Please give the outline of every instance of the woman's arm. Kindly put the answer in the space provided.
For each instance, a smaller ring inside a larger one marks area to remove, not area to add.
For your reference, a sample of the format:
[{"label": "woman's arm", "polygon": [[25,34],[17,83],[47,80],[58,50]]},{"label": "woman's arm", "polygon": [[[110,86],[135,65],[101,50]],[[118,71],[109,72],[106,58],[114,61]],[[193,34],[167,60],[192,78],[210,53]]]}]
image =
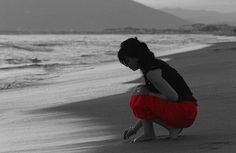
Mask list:
[{"label": "woman's arm", "polygon": [[138,131],[142,126],[142,121],[139,119],[135,124],[133,127],[134,131],[137,132],[138,132]]},{"label": "woman's arm", "polygon": [[153,93],[151,92],[150,94],[167,100],[172,102],[176,102],[178,100],[178,96],[177,92],[173,89],[165,79],[163,79],[162,75],[162,71],[159,69],[154,69],[156,70],[149,71],[146,75],[150,82],[154,85],[156,89],[158,89],[159,92],[160,90],[160,94]]},{"label": "woman's arm", "polygon": [[150,91],[148,95],[153,96],[166,100],[168,100],[168,99],[165,95],[157,93],[152,92]]}]

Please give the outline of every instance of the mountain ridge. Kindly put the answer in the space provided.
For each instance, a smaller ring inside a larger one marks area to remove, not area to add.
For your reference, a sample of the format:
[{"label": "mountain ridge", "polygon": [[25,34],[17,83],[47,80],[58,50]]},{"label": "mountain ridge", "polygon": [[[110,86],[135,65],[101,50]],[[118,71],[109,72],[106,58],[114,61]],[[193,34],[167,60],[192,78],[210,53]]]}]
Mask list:
[{"label": "mountain ridge", "polygon": [[159,10],[167,13],[172,14],[178,17],[182,18],[191,22],[209,24],[227,24],[231,25],[236,26],[236,12],[228,13],[224,13],[215,11],[199,10],[194,10],[179,8],[164,8]]},{"label": "mountain ridge", "polygon": [[98,31],[109,28],[120,28],[130,26],[140,28],[174,28],[190,23],[190,22],[164,12],[154,9],[133,1],[129,0],[60,0],[0,0],[0,30],[18,30],[41,31],[49,31],[53,30],[55,31],[66,30],[89,31]]}]

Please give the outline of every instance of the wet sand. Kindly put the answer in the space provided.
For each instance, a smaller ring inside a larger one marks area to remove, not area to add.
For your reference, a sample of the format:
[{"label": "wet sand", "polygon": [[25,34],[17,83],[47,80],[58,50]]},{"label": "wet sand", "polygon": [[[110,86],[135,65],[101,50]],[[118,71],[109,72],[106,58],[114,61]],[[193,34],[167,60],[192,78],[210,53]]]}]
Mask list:
[{"label": "wet sand", "polygon": [[[136,121],[129,107],[129,99],[132,93],[132,89],[127,93],[84,101],[77,101],[48,108],[25,111],[11,112],[15,115],[19,117],[16,121],[5,121],[9,124],[17,124],[18,126],[11,129],[4,129],[5,122],[1,122],[0,131],[13,131],[12,133],[8,133],[11,138],[15,136],[16,140],[10,144],[5,144],[8,135],[0,134],[1,138],[5,137],[4,141],[0,141],[2,148],[1,153],[10,152],[28,152],[32,153],[37,152],[54,152],[69,153],[73,152],[77,153],[81,152],[104,153],[150,153],[155,152],[168,153],[172,152],[177,153],[197,153],[206,152],[215,153],[220,152],[234,153],[236,150],[236,114],[235,110],[236,88],[236,43],[233,42],[229,43],[219,43],[209,47],[196,51],[162,57],[173,59],[167,62],[177,69],[182,75],[191,88],[195,96],[198,100],[199,107],[199,111],[197,119],[193,126],[183,131],[181,136],[176,140],[160,139],[167,134],[167,131],[159,126],[155,125],[155,129],[157,136],[157,140],[150,142],[131,144],[127,141],[122,141],[122,133],[124,129],[132,125]],[[137,82],[142,83],[142,78],[131,82]],[[32,133],[30,138],[27,137],[27,133]],[[12,145],[16,149],[10,149]],[[43,97],[34,97],[39,99]],[[5,116],[1,116],[3,120]],[[25,135],[24,139],[21,135]]]}]

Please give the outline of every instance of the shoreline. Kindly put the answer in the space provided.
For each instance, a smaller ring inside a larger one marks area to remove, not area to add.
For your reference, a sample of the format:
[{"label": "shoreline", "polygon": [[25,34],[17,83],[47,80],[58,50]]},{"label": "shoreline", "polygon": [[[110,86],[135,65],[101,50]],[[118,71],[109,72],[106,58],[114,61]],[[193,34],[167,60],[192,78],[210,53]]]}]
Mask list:
[{"label": "shoreline", "polygon": [[[96,69],[102,69],[106,68],[111,69],[110,67],[113,67],[110,65],[116,66],[114,67],[120,66],[120,65],[119,61],[115,60],[116,61],[107,61],[99,63],[97,63],[89,65],[85,65],[76,72],[63,73],[59,76],[50,76],[48,80],[48,78],[43,78],[39,81],[27,82],[17,82],[17,81],[10,83],[6,84],[0,88],[0,92],[4,91],[15,90],[20,90],[26,88],[36,87],[53,84],[58,82],[60,79],[65,80],[67,79],[65,79],[67,76],[78,75],[77,73],[79,72]],[[184,53],[193,51],[201,49],[212,45],[214,44],[194,44],[196,45],[192,47],[187,46],[179,49],[173,49],[167,52],[161,53],[160,52],[158,56],[155,57],[159,58],[163,59],[161,60],[168,61],[172,59],[170,58],[163,58],[161,57],[167,56]],[[116,93],[115,93],[111,95],[118,94]],[[100,96],[97,98],[102,97],[104,96]],[[53,82],[54,83],[49,83],[49,82]],[[53,81],[57,80],[56,81],[56,82]],[[108,65],[109,63],[109,67]]]},{"label": "shoreline", "polygon": [[[2,81],[0,85],[1,90],[0,91],[12,89],[16,88],[20,90],[27,87],[32,88],[38,87],[38,86],[50,84],[52,77],[52,81],[56,80],[60,82],[60,77],[64,81],[68,78],[62,78],[61,75],[70,76],[75,72],[82,71],[89,68],[97,68],[95,67],[102,64],[98,63],[103,63],[103,65],[108,65],[114,62],[113,61],[117,61],[117,57],[114,56],[112,57],[109,56],[108,58],[100,59],[94,62],[95,63],[97,62],[98,64],[93,64],[89,62],[88,63],[84,62],[80,63],[84,66],[79,65],[73,66],[69,65],[62,68],[62,69],[56,65],[52,67],[52,71],[50,70],[51,68],[47,69],[47,63],[43,62],[34,68],[34,63],[32,66],[18,69],[14,70],[3,70],[1,75]],[[206,36],[198,35],[186,36],[190,38],[186,40],[185,35],[173,36],[173,41],[175,38],[177,43],[179,38],[183,45],[176,43],[180,45],[175,45],[167,47],[163,51],[162,49],[158,50],[158,41],[159,36],[138,35],[145,40],[149,40],[151,44],[153,43],[153,50],[156,56],[164,56],[163,53],[167,51],[167,48],[169,52],[170,50],[172,55],[176,51],[172,49],[174,49],[185,51],[189,51],[200,47],[200,48],[205,47],[204,43],[209,42],[209,43],[213,42],[224,41],[231,41],[235,40],[235,37],[230,37],[214,36],[210,35]],[[40,42],[40,46],[45,47],[52,45],[56,45],[53,43],[49,43],[41,42],[43,37],[37,38]],[[110,51],[106,51],[108,52],[104,52],[104,55],[110,55],[108,54],[115,55]],[[31,37],[26,37],[22,40],[27,40]],[[156,39],[155,44],[151,39]],[[29,45],[30,48],[37,45],[37,42],[34,46]],[[79,73],[75,73],[75,75],[80,75]],[[102,95],[99,97],[106,96],[107,95]],[[165,35],[162,39],[165,40]],[[107,61],[109,60],[113,60],[112,62]],[[110,37],[107,35],[106,39]],[[48,36],[49,40],[52,38]],[[182,39],[186,41],[182,42]],[[193,44],[191,42],[197,42]],[[182,49],[176,49],[180,47]],[[68,75],[65,73],[71,73]],[[38,58],[39,59],[43,61],[42,59]],[[24,45],[28,45],[23,43]],[[14,57],[11,59],[15,59]],[[124,38],[124,36],[121,37]],[[172,45],[172,43],[169,44]],[[96,58],[96,56],[93,57]],[[73,79],[75,78],[70,78]]]},{"label": "shoreline", "polygon": [[[119,71],[127,71],[125,75],[129,75],[127,76],[133,75],[134,72],[132,72],[127,68],[123,66],[117,61],[108,61],[110,62],[106,62],[97,64],[92,64],[85,67],[78,71],[68,73],[64,73],[59,76],[52,76],[51,78],[47,79],[40,80],[39,82],[33,82],[31,83],[27,82],[26,84],[17,81],[15,86],[14,82],[15,83],[14,81],[13,84],[8,84],[9,87],[0,89],[0,94],[4,95],[5,93],[8,94],[20,92],[23,93],[27,90],[33,89],[32,92],[33,92],[38,89],[36,88],[40,88],[44,89],[47,85],[50,89],[52,88],[65,82],[69,82],[68,83],[72,81],[79,80],[77,76],[84,76],[86,75],[91,76],[91,74],[95,74],[100,71],[104,72],[104,74],[114,70]],[[126,78],[128,80],[122,83],[118,83],[121,84],[118,86],[123,86],[128,89],[123,90],[121,89],[115,89],[115,91],[109,91],[109,93],[103,94],[98,94],[88,98],[88,96],[83,96],[80,101],[89,100],[91,100],[97,98],[101,98],[105,96],[114,95],[124,93],[128,90],[129,90],[130,86],[136,86],[127,84],[126,85],[127,82],[136,84],[137,82],[132,81],[130,77],[130,79]],[[178,48],[176,53],[176,50],[172,50],[163,54],[156,56],[158,57],[165,61],[168,61],[172,59],[167,57],[171,56],[169,54],[173,55],[178,54],[195,51],[194,49],[201,49],[204,47],[209,46],[211,45],[203,44],[199,44],[193,47],[186,47],[179,49]],[[137,74],[133,76],[133,78],[137,78],[138,73],[140,72],[136,72]],[[46,93],[42,92],[42,94],[48,94]],[[128,88],[126,87],[125,86],[128,86]]]}]

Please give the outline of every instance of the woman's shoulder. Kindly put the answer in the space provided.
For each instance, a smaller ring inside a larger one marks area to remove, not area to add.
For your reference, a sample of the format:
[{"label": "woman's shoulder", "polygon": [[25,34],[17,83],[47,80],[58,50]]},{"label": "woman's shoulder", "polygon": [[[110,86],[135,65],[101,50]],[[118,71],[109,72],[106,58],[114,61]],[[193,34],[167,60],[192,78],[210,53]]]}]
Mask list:
[{"label": "woman's shoulder", "polygon": [[156,68],[156,69],[151,70],[146,73],[146,77],[149,79],[153,78],[157,78],[162,77],[162,70],[160,68]]},{"label": "woman's shoulder", "polygon": [[168,66],[169,66],[167,63],[159,59],[154,59],[149,66],[149,67],[146,68],[144,72],[145,72],[146,75],[149,71],[158,70],[159,68],[159,71]]}]

